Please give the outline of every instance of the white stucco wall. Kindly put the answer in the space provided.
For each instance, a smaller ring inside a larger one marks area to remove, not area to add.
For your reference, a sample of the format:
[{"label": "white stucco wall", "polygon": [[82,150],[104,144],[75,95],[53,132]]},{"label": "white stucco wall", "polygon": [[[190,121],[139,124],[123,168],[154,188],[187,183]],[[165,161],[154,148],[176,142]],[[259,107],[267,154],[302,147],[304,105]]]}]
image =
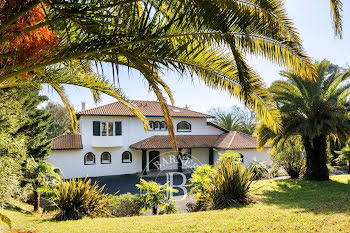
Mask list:
[{"label": "white stucco wall", "polygon": [[[153,131],[145,132],[141,121],[135,117],[90,116],[82,116],[79,121],[79,128],[82,138],[83,150],[53,150],[48,159],[53,165],[62,169],[65,178],[72,178],[89,176],[90,177],[129,174],[134,174],[142,171],[142,152],[139,150],[134,150],[129,148],[130,145],[155,135],[168,135],[167,130],[161,131]],[[222,131],[211,126],[208,126],[206,119],[200,118],[174,118],[174,125],[181,121],[188,121],[191,125],[191,132],[174,132],[178,135],[220,135]],[[109,122],[122,121],[122,136],[93,136],[93,121]],[[208,163],[208,149],[192,149],[192,154],[196,159],[198,156],[198,161],[202,163]],[[94,153],[96,162],[94,165],[84,165],[84,155],[89,152]],[[122,163],[122,153],[129,150],[133,155],[132,159],[132,163]],[[108,151],[111,155],[111,164],[101,164],[101,154]],[[169,154],[164,154],[167,150],[159,150],[161,154],[161,161],[167,161]],[[167,166],[161,165],[163,167],[169,167],[169,169],[177,169],[177,163],[172,163]],[[149,117],[149,120],[156,121],[162,121],[162,118]],[[182,167],[186,168],[193,165],[190,163]],[[149,158],[149,150],[147,150],[147,163]],[[114,141],[118,141],[117,145]],[[194,161],[195,159],[190,160]]]},{"label": "white stucco wall", "polygon": [[[253,161],[255,159],[259,162],[264,162],[265,165],[269,166],[273,165],[272,164],[269,154],[270,154],[270,149],[266,148],[261,151],[257,151],[256,149],[231,150],[231,152],[240,153],[243,155],[243,162],[246,167],[250,165]],[[216,161],[219,159],[220,155],[225,153],[225,150],[220,150],[215,150],[214,155],[214,160]]]},{"label": "white stucco wall", "polygon": [[[142,171],[142,154],[141,150],[134,150],[129,148],[130,145],[155,135],[168,135],[167,130],[161,131],[153,131],[145,132],[141,121],[135,117],[90,116],[82,116],[79,121],[80,125],[79,131],[82,136],[83,149],[79,150],[53,150],[48,159],[53,165],[62,169],[65,178],[90,177],[129,174],[134,174]],[[200,118],[174,118],[175,131],[176,135],[218,135],[224,132],[211,126],[208,126],[206,119]],[[93,121],[109,122],[122,121],[122,136],[93,136]],[[209,148],[192,148],[192,159],[183,162],[183,168],[191,168],[200,165],[209,163]],[[244,165],[247,166],[256,158],[258,162],[265,162],[266,165],[270,165],[269,150],[265,149],[260,152],[253,150],[238,150],[234,152],[242,153],[244,157]],[[160,150],[160,165],[162,170],[170,170],[177,169],[177,161],[170,157],[175,155],[171,150]],[[186,121],[190,123],[192,128],[191,132],[176,132],[176,124],[181,121]],[[94,165],[84,165],[84,155],[89,152],[94,153],[96,162]],[[132,163],[122,163],[122,153],[129,150],[132,154]],[[108,151],[111,155],[111,164],[101,164],[101,154]],[[224,153],[224,150],[214,150],[214,162],[219,158],[219,153]],[[162,121],[162,118],[150,117],[149,120],[156,121]],[[149,152],[152,150],[147,150],[147,165],[149,161]]]}]

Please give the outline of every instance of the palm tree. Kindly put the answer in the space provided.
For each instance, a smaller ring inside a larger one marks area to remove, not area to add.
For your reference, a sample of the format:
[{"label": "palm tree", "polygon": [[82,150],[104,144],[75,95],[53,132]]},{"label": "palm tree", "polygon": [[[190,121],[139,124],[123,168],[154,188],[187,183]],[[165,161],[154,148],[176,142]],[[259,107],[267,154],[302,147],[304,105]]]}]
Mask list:
[{"label": "palm tree", "polygon": [[221,127],[231,131],[239,131],[242,127],[243,123],[240,119],[236,117],[231,113],[222,113],[218,115],[217,115],[214,121],[213,122]]},{"label": "palm tree", "polygon": [[27,159],[26,164],[24,175],[24,181],[29,182],[33,187],[33,201],[34,211],[38,211],[40,206],[40,193],[39,188],[53,186],[57,185],[61,178],[62,173],[60,169],[55,167],[51,164],[47,162],[43,161],[37,162],[33,159]]},{"label": "palm tree", "polygon": [[174,189],[169,186],[168,183],[161,185],[153,181],[147,181],[143,179],[140,179],[140,184],[136,184],[136,187],[139,189],[140,193],[141,204],[142,208],[147,209],[145,210],[151,209],[153,215],[157,215],[159,207],[161,207],[165,212],[168,210],[175,210],[173,206],[173,198],[170,198],[170,193],[176,193],[179,191],[176,189]]},{"label": "palm tree", "polygon": [[301,79],[299,76],[289,72],[281,72],[281,75],[288,79],[285,81],[275,81],[272,85],[270,89],[280,110],[282,119],[282,128],[280,132],[276,133],[270,130],[262,123],[259,124],[255,132],[258,137],[260,148],[269,141],[275,146],[283,144],[285,140],[294,135],[301,135],[306,153],[306,171],[305,178],[311,180],[325,180],[329,179],[329,173],[326,165],[327,161],[327,141],[336,139],[341,143],[345,143],[348,139],[350,135],[349,113],[350,107],[349,97],[350,93],[350,85],[348,81],[350,76],[350,69],[343,72],[336,70],[332,72],[333,68],[328,60],[314,63],[317,69],[318,77],[314,82]]},{"label": "palm tree", "polygon": [[333,20],[333,24],[335,35],[342,39],[342,17],[343,5],[341,0],[330,0],[331,10],[331,12]]},{"label": "palm tree", "polygon": [[[18,19],[39,8],[46,14],[44,19],[23,29],[23,33],[29,33],[44,27],[49,27],[59,40],[52,49],[42,54],[39,58],[16,64],[7,65],[9,61],[16,61],[17,52],[7,52],[3,49],[0,59],[0,82],[6,81],[11,82],[16,77],[61,62],[76,59],[111,63],[114,71],[120,66],[125,66],[141,72],[160,102],[174,147],[177,148],[171,117],[164,95],[164,91],[169,97],[170,101],[174,103],[170,88],[161,78],[162,69],[169,68],[181,73],[193,74],[211,88],[222,90],[241,99],[256,112],[258,117],[275,132],[280,126],[279,112],[272,103],[272,99],[263,82],[254,70],[246,62],[244,54],[259,55],[303,77],[313,77],[315,72],[310,60],[304,53],[299,36],[288,17],[281,0],[231,0],[227,1],[215,0],[162,0],[158,1],[150,0],[139,1],[107,0],[74,1],[62,0],[31,0],[22,5],[7,9],[5,18],[1,18],[0,34],[8,32]],[[150,127],[136,106],[129,102],[121,95],[114,93],[114,97],[126,106],[142,119],[146,130]],[[5,34],[0,40],[0,48],[8,48],[9,42],[24,34],[14,32]],[[35,79],[35,75],[28,78]]]},{"label": "palm tree", "polygon": [[[66,95],[64,86],[71,85],[89,88],[93,95],[95,102],[100,102],[100,93],[104,93],[110,96],[115,97],[123,96],[120,90],[114,88],[103,76],[94,74],[90,64],[74,60],[67,63],[51,65],[37,71],[35,76],[29,79],[23,79],[20,77],[16,77],[10,80],[6,80],[0,83],[0,88],[7,88],[23,86],[34,86],[42,89],[43,84],[49,84],[57,93],[66,107],[67,110],[71,119],[73,133],[77,133],[78,129],[78,123],[73,106],[71,106],[68,96]],[[146,120],[142,115],[138,115],[142,119]]]}]

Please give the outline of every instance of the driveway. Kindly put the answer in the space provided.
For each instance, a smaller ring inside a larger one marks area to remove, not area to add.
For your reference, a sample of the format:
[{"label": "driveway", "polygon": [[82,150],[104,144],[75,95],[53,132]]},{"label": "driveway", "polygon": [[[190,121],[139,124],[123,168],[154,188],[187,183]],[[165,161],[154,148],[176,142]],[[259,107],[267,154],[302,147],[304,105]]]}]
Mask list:
[{"label": "driveway", "polygon": [[[123,175],[109,176],[97,177],[91,178],[92,182],[96,182],[100,186],[105,185],[105,193],[113,194],[119,190],[119,194],[124,194],[129,192],[133,194],[140,193],[135,185],[140,183],[140,177],[136,174],[131,174],[129,175]],[[183,183],[184,177],[178,174],[173,174],[173,187],[179,191],[178,193],[174,193],[174,196],[184,195],[184,191],[180,188],[176,188],[176,185],[180,185]],[[164,184],[167,182],[167,178],[165,174],[157,176],[151,176],[143,177],[143,179],[156,181],[157,183]],[[189,179],[192,174],[183,174],[186,178],[184,183],[189,184]],[[185,187],[188,192],[190,187]]]}]

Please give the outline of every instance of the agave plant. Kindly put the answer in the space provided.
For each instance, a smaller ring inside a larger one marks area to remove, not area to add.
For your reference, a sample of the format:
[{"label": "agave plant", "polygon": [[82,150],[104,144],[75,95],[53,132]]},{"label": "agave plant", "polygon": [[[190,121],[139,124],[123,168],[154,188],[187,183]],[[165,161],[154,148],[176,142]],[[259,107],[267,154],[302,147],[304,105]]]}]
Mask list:
[{"label": "agave plant", "polygon": [[66,181],[61,180],[57,187],[53,190],[53,194],[51,196],[52,205],[48,206],[43,210],[46,211],[59,210],[55,218],[58,220],[75,220],[80,219],[85,216],[94,217],[102,216],[106,216],[110,215],[109,208],[108,210],[110,200],[115,196],[104,193],[104,186],[100,187],[96,184],[91,184],[91,180],[85,178],[84,180],[80,179],[73,179]]},{"label": "agave plant", "polygon": [[[280,125],[279,113],[272,103],[272,99],[260,77],[246,62],[244,54],[258,55],[283,66],[288,70],[296,73],[303,77],[314,76],[315,72],[310,60],[304,53],[299,36],[288,17],[281,1],[277,0],[231,0],[227,1],[215,0],[160,0],[129,1],[115,0],[29,0],[12,8],[5,4],[7,11],[3,11],[6,17],[1,20],[0,33],[5,33],[0,42],[3,48],[10,48],[8,45],[19,36],[24,36],[10,30],[17,21],[35,9],[41,9],[46,16],[38,22],[23,29],[23,33],[31,33],[46,26],[56,35],[50,35],[58,40],[51,49],[36,59],[31,59],[23,63],[7,65],[7,61],[16,61],[18,51],[4,50],[1,58],[0,82],[7,81],[12,82],[13,78],[60,62],[77,59],[111,63],[114,71],[121,65],[140,71],[157,97],[161,105],[172,141],[176,149],[176,143],[170,113],[167,107],[164,92],[169,96],[170,102],[174,102],[170,88],[160,77],[164,68],[170,68],[180,73],[193,74],[211,88],[222,90],[241,99],[254,110],[262,121],[269,124],[272,130],[277,130]],[[114,96],[141,118],[137,107],[129,103],[120,95]],[[149,123],[142,117],[146,130]],[[35,80],[35,75],[28,78]]]}]

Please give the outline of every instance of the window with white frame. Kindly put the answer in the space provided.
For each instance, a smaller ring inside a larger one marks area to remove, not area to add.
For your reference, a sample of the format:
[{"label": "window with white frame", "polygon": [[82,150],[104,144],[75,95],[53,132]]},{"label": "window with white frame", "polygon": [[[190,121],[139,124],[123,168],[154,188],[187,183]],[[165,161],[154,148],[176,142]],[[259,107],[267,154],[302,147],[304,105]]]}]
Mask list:
[{"label": "window with white frame", "polygon": [[159,121],[155,121],[154,124],[154,130],[160,130],[160,122]]},{"label": "window with white frame", "polygon": [[154,130],[154,122],[153,121],[149,121],[149,124],[150,130]]},{"label": "window with white frame", "polygon": [[89,152],[85,154],[84,159],[84,164],[87,165],[94,165],[95,163],[95,155],[91,152]]},{"label": "window with white frame", "polygon": [[124,153],[123,151],[122,158],[122,163],[131,163],[132,161],[132,153],[129,151],[125,151]]},{"label": "window with white frame", "polygon": [[118,136],[122,135],[122,123],[121,121],[111,122],[107,122],[93,121],[93,136]]},{"label": "window with white frame", "polygon": [[180,132],[190,132],[191,130],[191,124],[186,121],[182,121],[178,123],[177,126],[177,131]]},{"label": "window with white frame", "polygon": [[111,154],[108,152],[103,152],[101,155],[101,164],[110,164],[111,162]]},{"label": "window with white frame", "polygon": [[161,121],[163,122],[160,122],[160,130],[166,130],[167,128],[165,121]]}]

